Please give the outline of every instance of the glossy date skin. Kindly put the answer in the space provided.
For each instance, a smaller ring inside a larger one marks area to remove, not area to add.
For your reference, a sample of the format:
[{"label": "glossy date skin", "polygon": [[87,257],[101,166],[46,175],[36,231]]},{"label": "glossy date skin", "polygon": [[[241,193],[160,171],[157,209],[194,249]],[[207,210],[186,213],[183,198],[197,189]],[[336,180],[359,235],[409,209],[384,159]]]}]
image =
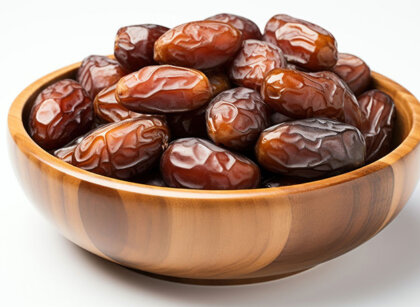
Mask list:
[{"label": "glossy date skin", "polygon": [[363,60],[358,57],[351,54],[343,53],[338,53],[338,60],[336,64],[331,70],[340,77],[349,87],[355,95],[359,95],[368,88],[371,82],[371,72],[369,67]]},{"label": "glossy date skin", "polygon": [[156,62],[200,69],[210,69],[221,65],[229,60],[239,50],[242,40],[240,31],[228,24],[215,21],[197,21],[184,24],[176,27],[166,32],[155,42],[154,49],[154,58]]},{"label": "glossy date skin", "polygon": [[360,129],[362,124],[362,115],[357,101],[354,95],[345,83],[337,76],[331,72],[326,72],[308,73],[285,69],[274,69],[265,77],[261,90],[261,95],[263,99],[272,109],[292,118],[299,119],[303,118],[322,117],[333,119],[350,124]]},{"label": "glossy date skin", "polygon": [[262,36],[261,32],[258,27],[254,22],[247,18],[240,16],[232,14],[225,13],[221,13],[207,18],[205,19],[208,20],[217,21],[227,23],[234,27],[240,31],[242,35],[242,40],[252,39],[261,40]]},{"label": "glossy date skin", "polygon": [[169,29],[163,26],[152,24],[143,24],[139,25],[135,25],[123,27],[118,30],[115,40],[114,49],[114,53],[115,57],[118,61],[127,71],[132,72],[146,66],[156,64],[153,58],[154,52],[154,44],[157,39]]},{"label": "glossy date skin", "polygon": [[231,88],[231,86],[229,78],[226,74],[222,69],[213,69],[215,70],[206,71],[205,73],[209,80],[212,88],[212,91],[213,97],[217,95],[222,92]]},{"label": "glossy date skin", "polygon": [[230,68],[230,77],[237,85],[254,89],[259,90],[262,84],[264,78],[268,72],[275,68],[281,68],[287,65],[286,61],[280,48],[273,44],[267,42],[255,40],[245,40],[242,45],[242,47],[236,56]]},{"label": "glossy date skin", "polygon": [[312,71],[326,70],[331,68],[336,64],[338,55],[336,41],[333,35],[324,29],[312,23],[286,15],[280,14],[272,17],[266,25],[265,29],[264,40],[277,45],[284,52],[287,61]]},{"label": "glossy date skin", "polygon": [[82,63],[77,72],[76,80],[79,82],[86,91],[92,100],[93,100],[98,93],[105,88],[110,86],[116,83],[122,77],[127,73],[124,70],[117,61],[104,56],[92,55],[85,58]]},{"label": "glossy date skin", "polygon": [[172,187],[198,189],[215,190],[247,189],[257,187],[260,180],[260,172],[258,167],[255,163],[248,159],[239,155],[217,146],[208,141],[196,138],[184,138],[172,142],[162,156],[161,161],[161,172],[167,185]]},{"label": "glossy date skin", "polygon": [[95,117],[102,123],[109,123],[118,122],[126,119],[142,117],[148,117],[152,116],[157,117],[164,119],[163,115],[137,113],[129,110],[120,104],[116,99],[115,94],[116,84],[115,84],[103,90],[96,96],[93,104],[94,106]]},{"label": "glossy date skin", "polygon": [[171,134],[174,138],[197,137],[208,138],[207,133],[206,121],[205,116],[207,105],[195,110],[187,112],[176,113],[167,115],[167,121],[170,128]]},{"label": "glossy date skin", "polygon": [[365,120],[361,131],[365,138],[366,142],[367,152],[366,159],[367,163],[375,161],[388,153],[391,148],[392,132],[395,124],[396,114],[395,104],[391,97],[382,91],[374,89],[366,92],[357,98]]},{"label": "glossy date skin", "polygon": [[290,176],[309,178],[315,178],[335,174],[362,166],[365,161],[366,146],[365,141],[360,131],[354,127],[350,125],[327,119],[311,118],[312,119],[299,120],[280,124],[266,129],[261,135],[256,146],[256,153],[258,161],[263,167],[272,172]]},{"label": "glossy date skin", "polygon": [[116,87],[116,95],[118,102],[128,109],[135,112],[154,113],[171,113],[191,111],[199,108],[208,102],[212,96],[212,90],[211,85],[207,77],[200,71],[193,69],[168,65],[156,65],[145,67],[120,79]]},{"label": "glossy date skin", "polygon": [[142,118],[129,119],[123,121],[102,126],[88,134],[75,148],[72,159],[72,164],[78,167],[98,174],[121,179],[128,179],[142,173],[150,168],[159,158],[163,150],[167,147],[169,136],[169,130],[165,122],[158,118],[151,117],[146,119]]},{"label": "glossy date skin", "polygon": [[84,136],[85,135],[81,136],[76,139],[63,147],[54,151],[54,156],[55,156],[60,159],[67,163],[71,164],[72,162],[73,154],[75,149],[79,143],[83,140]]},{"label": "glossy date skin", "polygon": [[44,89],[37,97],[32,107],[29,117],[29,133],[36,143],[46,150],[56,149],[66,144],[75,138],[85,133],[91,128],[93,121],[93,113],[92,102],[87,93],[78,82],[69,79],[65,79],[57,82]]},{"label": "glossy date skin", "polygon": [[206,118],[207,130],[208,134],[215,144],[222,145],[235,150],[248,149],[254,145],[261,131],[268,127],[269,123],[269,112],[268,107],[261,98],[258,92],[244,87],[240,87],[225,91],[214,98],[207,107]]}]

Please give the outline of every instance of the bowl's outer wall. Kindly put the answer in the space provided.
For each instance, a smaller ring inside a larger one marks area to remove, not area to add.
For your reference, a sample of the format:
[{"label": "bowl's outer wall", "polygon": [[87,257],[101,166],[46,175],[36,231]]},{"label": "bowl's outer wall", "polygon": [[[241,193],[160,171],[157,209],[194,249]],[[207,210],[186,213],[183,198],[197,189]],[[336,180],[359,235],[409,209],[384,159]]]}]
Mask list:
[{"label": "bowl's outer wall", "polygon": [[50,74],[31,85],[18,96],[9,111],[9,148],[17,176],[28,196],[59,229],[65,237],[92,253],[126,266],[158,274],[197,279],[236,279],[263,278],[300,271],[338,256],[356,247],[376,234],[396,216],[411,195],[419,176],[419,103],[410,93],[394,82],[374,72],[375,85],[392,96],[396,103],[398,112],[397,139],[406,139],[393,152],[372,164],[349,173],[312,183],[281,188],[226,192],[216,192],[177,190],[126,183],[86,172],[60,161],[39,148],[28,136],[22,124],[23,105],[31,102],[40,89],[54,81],[73,74],[79,64],[74,64]]}]

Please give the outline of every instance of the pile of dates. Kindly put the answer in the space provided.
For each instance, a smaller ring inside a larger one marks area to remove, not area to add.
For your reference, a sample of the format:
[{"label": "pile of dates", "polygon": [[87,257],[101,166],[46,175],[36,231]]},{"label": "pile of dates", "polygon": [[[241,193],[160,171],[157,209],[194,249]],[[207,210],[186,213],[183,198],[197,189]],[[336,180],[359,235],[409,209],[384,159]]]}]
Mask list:
[{"label": "pile of dates", "polygon": [[384,92],[371,88],[371,71],[364,61],[354,55],[338,52],[336,40],[330,32],[312,23],[285,15],[275,15],[268,21],[263,35],[256,24],[249,19],[231,14],[219,14],[203,20],[185,23],[170,29],[160,25],[146,24],[127,26],[118,30],[114,46],[114,57],[91,55],[83,60],[74,80],[70,79],[60,80],[41,91],[34,102],[29,119],[28,129],[34,141],[57,157],[77,167],[102,175],[150,185],[183,188],[216,190],[261,188],[297,184],[331,176],[357,168],[380,158],[391,150],[391,139],[396,113],[393,99]]}]

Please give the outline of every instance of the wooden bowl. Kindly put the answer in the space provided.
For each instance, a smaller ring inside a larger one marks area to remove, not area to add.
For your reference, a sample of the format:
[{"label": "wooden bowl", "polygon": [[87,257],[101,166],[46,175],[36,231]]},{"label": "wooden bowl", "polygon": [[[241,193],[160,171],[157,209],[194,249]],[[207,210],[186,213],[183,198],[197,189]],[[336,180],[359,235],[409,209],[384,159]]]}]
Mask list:
[{"label": "wooden bowl", "polygon": [[395,218],[410,197],[419,177],[420,104],[405,88],[377,73],[373,73],[374,85],[389,94],[396,103],[398,116],[394,140],[394,150],[382,159],[356,170],[335,177],[303,184],[276,188],[229,191],[207,191],[156,187],[113,179],[85,171],[61,161],[39,147],[30,137],[25,128],[31,106],[36,96],[43,88],[60,79],[74,77],[79,62],[51,73],[30,85],[13,102],[8,117],[10,151],[18,178],[29,197],[56,226],[65,237],[81,247],[99,256],[127,267],[143,271],[158,277],[184,282],[211,284],[249,283],[283,277],[305,270],[349,251],[371,238]]}]

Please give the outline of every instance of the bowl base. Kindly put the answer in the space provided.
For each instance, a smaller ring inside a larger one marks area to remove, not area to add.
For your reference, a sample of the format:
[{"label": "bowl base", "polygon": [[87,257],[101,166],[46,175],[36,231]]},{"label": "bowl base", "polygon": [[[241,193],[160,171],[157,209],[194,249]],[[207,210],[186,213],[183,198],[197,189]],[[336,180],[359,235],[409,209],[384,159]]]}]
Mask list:
[{"label": "bowl base", "polygon": [[216,286],[241,285],[257,283],[266,282],[288,277],[303,272],[312,268],[312,267],[297,271],[284,274],[275,275],[263,277],[236,279],[201,279],[185,278],[169,276],[156,274],[144,271],[133,269],[129,269],[134,271],[150,277],[158,279],[167,281],[180,283],[198,285],[214,285]]}]

